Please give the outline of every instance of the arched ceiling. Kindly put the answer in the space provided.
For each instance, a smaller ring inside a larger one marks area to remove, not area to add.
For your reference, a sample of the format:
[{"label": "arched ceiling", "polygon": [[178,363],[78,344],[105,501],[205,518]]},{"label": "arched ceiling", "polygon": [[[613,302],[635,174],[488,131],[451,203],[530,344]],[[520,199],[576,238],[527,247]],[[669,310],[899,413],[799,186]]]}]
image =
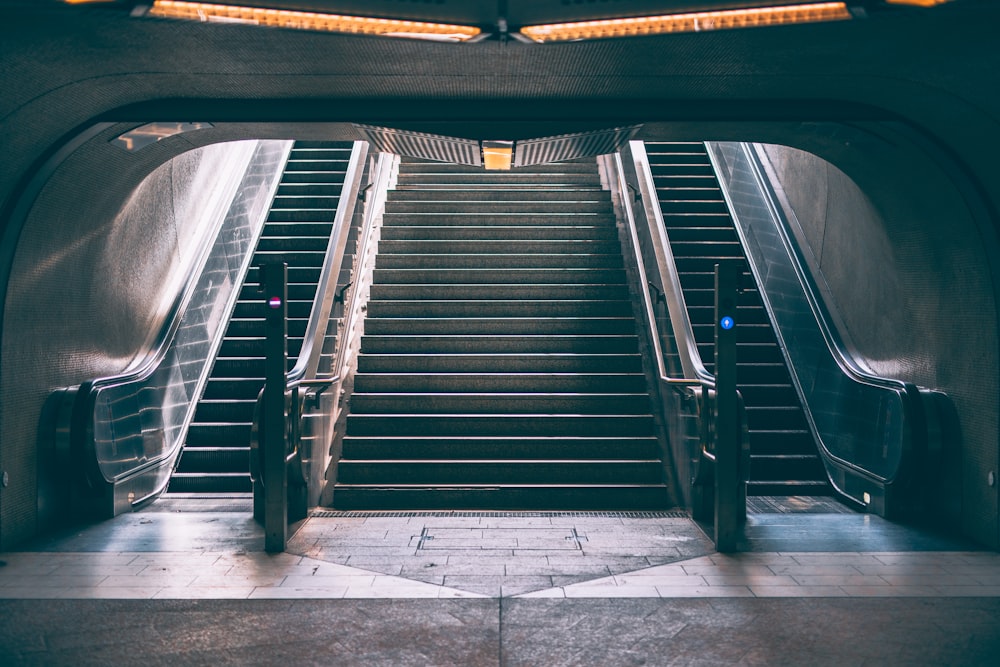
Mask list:
[{"label": "arched ceiling", "polygon": [[[992,202],[1000,202],[993,156],[1000,150],[1000,88],[997,84],[1000,53],[994,46],[1000,6],[988,0],[960,0],[930,9],[869,11],[867,18],[832,23],[544,45],[492,39],[465,45],[130,17],[127,4],[79,6],[51,0],[1,0],[0,11],[0,141],[6,156],[0,163],[0,208],[5,223],[34,171],[68,139],[99,122],[121,123],[125,128],[153,120],[213,122],[214,129],[174,139],[172,152],[210,141],[255,136],[350,138],[352,121],[481,139],[514,139],[640,123],[647,138],[756,139],[808,147],[811,142],[843,146],[858,140],[886,141],[877,130],[879,123],[902,124],[951,157],[978,180]],[[480,1],[427,0],[303,1],[281,4],[343,12],[361,11],[490,25],[501,12],[515,23],[617,14],[740,3],[621,0]]]}]

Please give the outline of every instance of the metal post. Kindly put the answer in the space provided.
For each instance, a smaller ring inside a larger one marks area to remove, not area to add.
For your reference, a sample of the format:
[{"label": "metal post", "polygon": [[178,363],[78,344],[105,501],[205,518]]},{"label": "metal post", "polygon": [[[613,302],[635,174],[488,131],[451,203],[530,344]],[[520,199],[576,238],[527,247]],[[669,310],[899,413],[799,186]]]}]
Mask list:
[{"label": "metal post", "polygon": [[719,552],[735,552],[741,520],[746,508],[739,506],[741,496],[739,492],[740,440],[739,406],[736,379],[736,347],[737,299],[741,265],[737,262],[723,262],[715,266],[715,366],[716,388],[715,501],[715,543]]},{"label": "metal post", "polygon": [[287,264],[283,263],[265,263],[261,268],[261,278],[264,289],[266,317],[265,356],[265,383],[263,407],[263,431],[261,439],[264,489],[264,506],[265,548],[267,552],[284,552],[287,541],[287,476],[286,471],[287,433],[285,408],[286,404],[285,395],[287,379]]}]

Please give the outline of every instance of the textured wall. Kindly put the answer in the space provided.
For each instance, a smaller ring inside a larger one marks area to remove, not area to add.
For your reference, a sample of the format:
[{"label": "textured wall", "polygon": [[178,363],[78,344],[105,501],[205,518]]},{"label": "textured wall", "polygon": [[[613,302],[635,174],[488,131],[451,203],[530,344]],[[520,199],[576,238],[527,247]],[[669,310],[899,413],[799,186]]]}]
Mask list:
[{"label": "textured wall", "polygon": [[[186,152],[156,169],[136,185],[123,203],[121,185],[142,172],[123,167],[113,188],[104,186],[102,173],[93,171],[94,155],[72,155],[44,188],[21,233],[5,303],[2,343],[4,370],[0,380],[0,461],[10,480],[0,507],[0,547],[17,543],[34,534],[36,515],[37,443],[41,406],[53,390],[124,370],[145,352],[190,269],[199,240],[212,231],[209,221],[214,211],[231,199],[235,182],[230,173],[247,165],[256,141],[215,145]],[[131,160],[131,156],[103,142],[92,148],[110,159]]]},{"label": "textured wall", "polygon": [[[879,375],[901,379],[946,392],[955,404],[961,422],[962,442],[952,442],[955,478],[961,481],[961,520],[967,534],[990,545],[996,545],[996,492],[987,485],[988,472],[996,470],[998,451],[998,349],[995,294],[984,241],[963,200],[942,173],[917,164],[885,164],[873,186],[863,189],[843,172],[812,154],[782,146],[766,145],[758,148],[781,187],[779,196],[798,222],[797,236],[830,307],[841,317],[838,327],[860,362]],[[869,174],[860,168],[856,176],[864,181]],[[949,504],[952,499],[940,498],[938,504]]]}]

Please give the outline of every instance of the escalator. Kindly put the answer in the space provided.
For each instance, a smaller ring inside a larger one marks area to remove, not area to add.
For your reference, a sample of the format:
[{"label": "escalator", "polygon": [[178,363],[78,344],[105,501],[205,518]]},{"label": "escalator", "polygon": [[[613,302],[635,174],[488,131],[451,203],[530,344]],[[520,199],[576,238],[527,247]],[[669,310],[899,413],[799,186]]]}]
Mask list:
[{"label": "escalator", "polygon": [[832,492],[798,396],[748,264],[726,202],[703,143],[646,143],[646,151],[694,335],[705,367],[714,373],[714,266],[721,261],[741,261],[743,268],[743,287],[737,321],[737,384],[746,405],[751,457],[748,494],[784,496],[803,495],[827,495]]},{"label": "escalator", "polygon": [[288,346],[289,368],[294,366],[302,344],[328,247],[352,149],[352,142],[296,142],[293,146],[269,213],[211,373],[189,429],[183,451],[168,488],[169,493],[248,493],[252,491],[249,469],[251,427],[256,399],[264,383],[264,304],[259,291],[259,267],[264,263],[274,261],[288,263]]}]

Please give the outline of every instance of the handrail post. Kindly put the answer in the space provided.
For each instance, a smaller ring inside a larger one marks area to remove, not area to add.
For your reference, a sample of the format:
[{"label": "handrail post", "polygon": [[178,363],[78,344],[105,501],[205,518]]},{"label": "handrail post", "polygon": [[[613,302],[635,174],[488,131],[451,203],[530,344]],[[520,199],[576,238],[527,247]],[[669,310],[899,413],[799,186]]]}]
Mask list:
[{"label": "handrail post", "polygon": [[715,365],[716,387],[716,440],[714,524],[716,549],[721,552],[735,552],[742,517],[746,506],[739,507],[743,495],[739,493],[741,445],[739,407],[736,379],[736,348],[737,300],[740,271],[739,263],[726,261],[715,265]]},{"label": "handrail post", "polygon": [[287,378],[287,263],[270,262],[261,266],[261,283],[266,301],[265,374],[261,446],[262,450],[262,473],[264,492],[264,512],[265,548],[268,553],[284,552],[287,541],[287,488],[286,459],[287,453],[286,401],[285,397]]}]

